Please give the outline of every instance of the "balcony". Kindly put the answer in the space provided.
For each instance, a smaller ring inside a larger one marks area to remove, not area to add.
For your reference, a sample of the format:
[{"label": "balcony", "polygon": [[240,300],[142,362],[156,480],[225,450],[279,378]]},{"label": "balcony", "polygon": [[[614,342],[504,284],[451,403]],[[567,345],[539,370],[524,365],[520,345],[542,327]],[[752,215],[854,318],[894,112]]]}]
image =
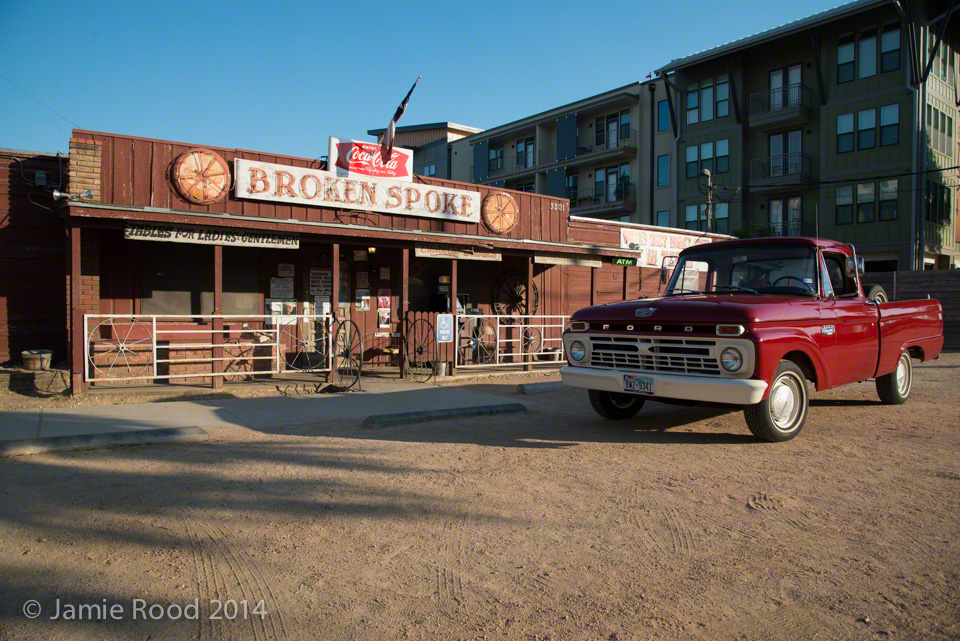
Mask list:
[{"label": "balcony", "polygon": [[801,153],[790,153],[751,160],[750,166],[750,178],[749,185],[752,190],[760,192],[771,192],[805,187],[812,182],[810,169],[811,160],[808,155]]},{"label": "balcony", "polygon": [[603,136],[598,143],[595,139],[591,141],[580,141],[576,154],[573,158],[558,159],[556,149],[550,148],[544,148],[541,152],[539,160],[541,168],[547,169],[556,164],[569,165],[574,162],[581,163],[611,160],[623,158],[632,158],[636,156],[638,144],[637,130],[630,128],[624,128],[615,134]]},{"label": "balcony", "polygon": [[636,211],[636,192],[635,185],[630,182],[622,181],[599,189],[582,189],[576,190],[568,188],[565,195],[570,201],[571,214],[590,216],[601,213],[614,213],[624,211]]},{"label": "balcony", "polygon": [[787,221],[789,222],[771,223],[763,225],[752,226],[746,229],[746,238],[773,237],[783,237],[814,236],[816,232],[814,223],[810,223],[801,221]]},{"label": "balcony", "polygon": [[763,130],[802,124],[808,122],[811,116],[812,93],[809,87],[801,84],[793,84],[782,88],[772,89],[752,95],[750,99],[750,108],[749,125]]}]

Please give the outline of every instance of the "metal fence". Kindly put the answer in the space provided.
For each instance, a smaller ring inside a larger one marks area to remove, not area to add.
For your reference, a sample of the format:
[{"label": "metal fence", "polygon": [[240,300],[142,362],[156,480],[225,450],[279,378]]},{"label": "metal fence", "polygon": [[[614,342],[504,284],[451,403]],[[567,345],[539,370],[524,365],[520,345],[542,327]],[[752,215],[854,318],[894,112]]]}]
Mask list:
[{"label": "metal fence", "polygon": [[456,319],[455,348],[455,367],[463,368],[500,367],[522,365],[558,365],[565,361],[562,334],[569,321],[569,316],[551,315],[458,315]]},{"label": "metal fence", "polygon": [[333,317],[328,315],[108,315],[84,314],[84,379],[88,382],[99,382],[223,377],[227,379],[242,379],[262,375],[296,372],[329,372],[333,363]]}]

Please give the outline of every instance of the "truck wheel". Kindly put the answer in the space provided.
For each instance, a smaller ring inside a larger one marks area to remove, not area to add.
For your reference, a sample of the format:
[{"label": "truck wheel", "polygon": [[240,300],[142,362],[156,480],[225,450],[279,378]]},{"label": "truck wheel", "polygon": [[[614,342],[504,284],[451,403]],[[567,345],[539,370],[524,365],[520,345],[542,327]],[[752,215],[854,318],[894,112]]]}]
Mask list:
[{"label": "truck wheel", "polygon": [[896,369],[892,372],[876,379],[876,388],[881,401],[885,404],[892,405],[903,404],[909,396],[912,385],[912,361],[908,352],[904,352],[899,359]]},{"label": "truck wheel", "polygon": [[869,286],[866,292],[866,297],[870,300],[872,300],[878,303],[885,303],[889,301],[889,297],[882,286],[874,284]]},{"label": "truck wheel", "polygon": [[630,418],[636,415],[643,406],[645,399],[632,394],[616,393],[594,390],[588,390],[591,404],[594,410],[601,416],[608,419],[615,420]]},{"label": "truck wheel", "polygon": [[794,362],[783,360],[778,366],[767,398],[756,404],[744,407],[744,415],[750,431],[757,437],[765,441],[780,442],[792,439],[798,435],[804,425],[808,411],[808,395],[805,377],[801,369]]}]

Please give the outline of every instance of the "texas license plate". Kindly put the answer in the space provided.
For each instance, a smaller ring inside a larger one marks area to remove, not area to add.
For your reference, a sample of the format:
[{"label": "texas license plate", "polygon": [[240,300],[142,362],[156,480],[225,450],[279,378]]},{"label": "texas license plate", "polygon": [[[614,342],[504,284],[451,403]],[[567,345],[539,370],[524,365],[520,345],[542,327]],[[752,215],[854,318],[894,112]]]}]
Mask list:
[{"label": "texas license plate", "polygon": [[648,395],[654,395],[654,378],[649,376],[629,375],[624,375],[623,382],[623,387],[624,391],[634,393]]}]

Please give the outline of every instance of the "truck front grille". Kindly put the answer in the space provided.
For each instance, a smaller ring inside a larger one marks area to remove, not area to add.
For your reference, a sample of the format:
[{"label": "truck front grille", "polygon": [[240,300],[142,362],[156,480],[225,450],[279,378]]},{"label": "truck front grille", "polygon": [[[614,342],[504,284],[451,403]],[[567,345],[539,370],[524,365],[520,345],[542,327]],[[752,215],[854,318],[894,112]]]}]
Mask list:
[{"label": "truck front grille", "polygon": [[672,374],[679,374],[721,376],[721,372],[717,358],[713,355],[717,343],[712,340],[649,337],[632,337],[598,336],[588,336],[591,346],[590,366],[602,368],[614,368]]}]

